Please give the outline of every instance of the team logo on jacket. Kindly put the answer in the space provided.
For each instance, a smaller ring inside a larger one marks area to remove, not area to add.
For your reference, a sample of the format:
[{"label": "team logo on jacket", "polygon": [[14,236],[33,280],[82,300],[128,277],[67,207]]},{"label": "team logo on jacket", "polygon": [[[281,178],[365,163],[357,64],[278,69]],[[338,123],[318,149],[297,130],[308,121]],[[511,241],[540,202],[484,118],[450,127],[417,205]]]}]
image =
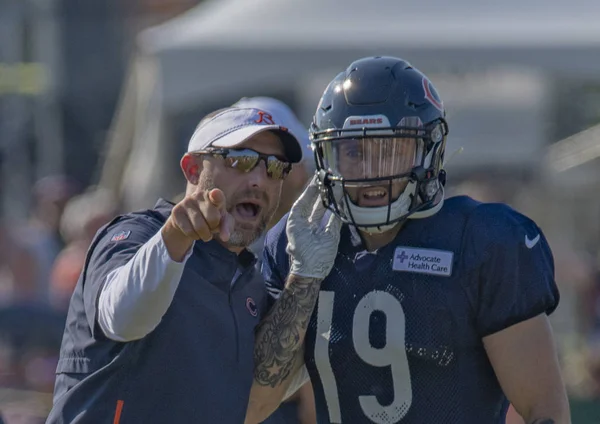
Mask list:
[{"label": "team logo on jacket", "polygon": [[130,236],[131,232],[130,230],[125,230],[127,231],[121,231],[114,234],[112,236],[110,240],[110,241],[114,242],[115,241],[121,241],[126,239]]},{"label": "team logo on jacket", "polygon": [[396,271],[412,272],[442,276],[450,276],[452,272],[453,256],[453,252],[430,249],[420,249],[400,246],[395,249],[392,269]]},{"label": "team logo on jacket", "polygon": [[256,317],[258,313],[257,307],[254,301],[251,297],[248,297],[246,301],[246,306],[248,310],[252,316]]}]

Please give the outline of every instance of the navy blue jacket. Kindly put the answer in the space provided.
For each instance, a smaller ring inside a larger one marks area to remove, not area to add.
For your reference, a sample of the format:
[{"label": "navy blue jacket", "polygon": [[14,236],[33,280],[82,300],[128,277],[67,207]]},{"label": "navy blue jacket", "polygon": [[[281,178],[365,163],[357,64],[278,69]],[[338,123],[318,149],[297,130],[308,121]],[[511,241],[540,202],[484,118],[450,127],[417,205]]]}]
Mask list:
[{"label": "navy blue jacket", "polygon": [[[58,365],[53,408],[47,420],[47,424],[80,423],[146,423],[243,423],[253,376],[254,330],[266,308],[266,293],[264,281],[255,268],[255,257],[247,250],[237,256],[216,242],[197,242],[187,262],[173,301],[158,326],[142,339],[125,343],[112,341],[104,335],[97,322],[97,307],[99,294],[106,276],[110,271],[125,264],[145,242],[158,232],[171,212],[172,205],[160,200],[154,209],[119,217],[99,231],[89,250],[86,264],[71,300]],[[242,274],[231,284],[238,270]]]}]

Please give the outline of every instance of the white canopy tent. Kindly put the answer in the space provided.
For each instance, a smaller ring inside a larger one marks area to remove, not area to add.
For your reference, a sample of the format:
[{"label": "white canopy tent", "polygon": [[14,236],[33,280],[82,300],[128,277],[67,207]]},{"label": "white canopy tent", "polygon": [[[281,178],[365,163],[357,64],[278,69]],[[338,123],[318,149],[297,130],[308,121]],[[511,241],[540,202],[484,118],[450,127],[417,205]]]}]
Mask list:
[{"label": "white canopy tent", "polygon": [[596,0],[509,0],[502,2],[474,0],[420,0],[374,0],[367,2],[351,0],[209,0],[183,15],[140,34],[138,56],[132,61],[131,74],[115,124],[109,152],[103,171],[102,183],[118,189],[128,207],[148,207],[158,196],[168,196],[183,188],[177,164],[180,148],[175,146],[170,118],[201,104],[221,107],[243,96],[288,91],[295,92],[296,104],[292,105],[307,125],[326,82],[353,60],[367,55],[393,55],[405,58],[431,76],[448,107],[451,127],[450,150],[465,146],[465,152],[452,162],[461,167],[473,160],[504,164],[530,161],[533,153],[546,143],[541,127],[549,93],[547,79],[548,75],[564,75],[570,78],[595,79],[600,75],[600,2]]}]

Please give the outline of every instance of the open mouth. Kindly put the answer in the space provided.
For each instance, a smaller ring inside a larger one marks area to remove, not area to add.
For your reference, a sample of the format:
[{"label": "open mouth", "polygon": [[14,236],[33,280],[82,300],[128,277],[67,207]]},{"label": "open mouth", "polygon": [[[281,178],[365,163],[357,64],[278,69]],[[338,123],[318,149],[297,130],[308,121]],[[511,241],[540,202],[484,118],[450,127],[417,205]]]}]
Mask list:
[{"label": "open mouth", "polygon": [[359,204],[362,206],[382,206],[388,204],[388,190],[382,187],[369,187],[371,188],[366,188],[360,191],[359,198]]},{"label": "open mouth", "polygon": [[240,218],[243,220],[255,220],[259,216],[262,209],[261,205],[257,203],[251,201],[239,202],[235,207],[234,211],[238,218]]}]

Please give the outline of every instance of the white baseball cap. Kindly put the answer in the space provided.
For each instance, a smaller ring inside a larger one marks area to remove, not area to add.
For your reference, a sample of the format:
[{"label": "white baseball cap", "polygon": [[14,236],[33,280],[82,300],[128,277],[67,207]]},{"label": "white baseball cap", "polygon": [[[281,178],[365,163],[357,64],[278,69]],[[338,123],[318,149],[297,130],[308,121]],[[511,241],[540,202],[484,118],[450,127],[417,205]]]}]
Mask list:
[{"label": "white baseball cap", "polygon": [[308,133],[308,128],[303,124],[300,121],[290,107],[282,101],[271,97],[259,96],[255,97],[243,97],[232,106],[240,108],[257,108],[269,112],[276,121],[287,128],[300,142],[306,164],[314,167],[313,153]]},{"label": "white baseball cap", "polygon": [[272,131],[278,135],[284,147],[286,158],[292,163],[299,163],[302,159],[302,150],[299,140],[281,123],[267,111],[256,108],[245,108],[231,107],[221,111],[197,127],[189,142],[187,153],[203,151],[209,147],[234,148],[238,146],[255,135],[265,131]]}]

